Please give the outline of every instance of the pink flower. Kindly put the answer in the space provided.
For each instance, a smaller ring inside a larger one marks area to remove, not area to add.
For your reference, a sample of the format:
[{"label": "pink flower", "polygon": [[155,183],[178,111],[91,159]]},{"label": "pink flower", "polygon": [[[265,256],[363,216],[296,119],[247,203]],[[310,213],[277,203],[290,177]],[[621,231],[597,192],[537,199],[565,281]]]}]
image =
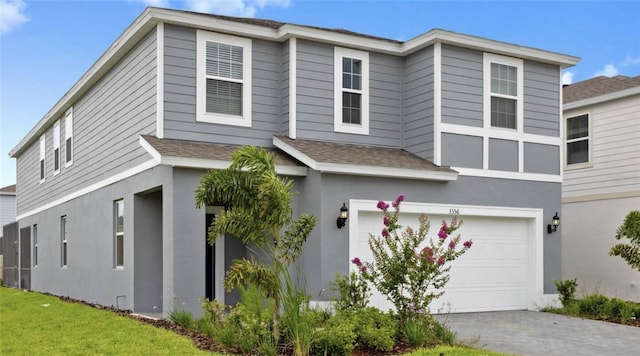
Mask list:
[{"label": "pink flower", "polygon": [[441,257],[439,258],[438,258],[437,262],[439,265],[443,265],[445,262],[445,260]]},{"label": "pink flower", "polygon": [[379,200],[377,204],[377,208],[381,210],[386,212],[389,207],[389,205],[384,202],[385,201]]},{"label": "pink flower", "polygon": [[405,200],[405,196],[401,194],[396,198],[396,202],[400,203],[401,202]]},{"label": "pink flower", "polygon": [[421,252],[423,255],[427,255],[429,257],[433,256],[433,251],[430,247],[426,246],[428,247],[423,248]]},{"label": "pink flower", "polygon": [[383,219],[383,223],[385,226],[389,226],[390,222],[391,223],[390,219],[386,216],[385,215]]},{"label": "pink flower", "polygon": [[448,235],[446,230],[443,225],[443,228],[440,229],[438,233],[438,237],[443,240],[447,238]]},{"label": "pink flower", "polygon": [[367,271],[367,267],[364,265],[362,265],[360,269],[361,271],[361,272],[365,273]]},{"label": "pink flower", "polygon": [[434,256],[430,255],[428,257],[428,261],[430,262],[434,262],[435,259]]},{"label": "pink flower", "polygon": [[362,264],[361,260],[357,257],[356,257],[350,261],[352,262],[352,263],[358,266],[361,266]]},{"label": "pink flower", "polygon": [[384,238],[385,236],[385,238],[389,236],[389,233],[387,229],[385,228],[383,228],[381,233]]},{"label": "pink flower", "polygon": [[470,240],[466,241],[463,244],[464,247],[466,248],[470,248],[472,245],[472,241]]},{"label": "pink flower", "polygon": [[454,249],[456,245],[456,244],[455,240],[451,240],[449,243],[448,247],[450,248],[448,249]]}]

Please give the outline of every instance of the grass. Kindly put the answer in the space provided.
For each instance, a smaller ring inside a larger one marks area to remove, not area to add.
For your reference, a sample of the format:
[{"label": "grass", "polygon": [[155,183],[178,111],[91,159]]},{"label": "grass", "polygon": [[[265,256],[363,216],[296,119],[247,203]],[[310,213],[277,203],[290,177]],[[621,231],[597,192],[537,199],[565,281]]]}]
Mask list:
[{"label": "grass", "polygon": [[100,310],[84,305],[64,302],[57,298],[36,293],[0,287],[0,327],[2,331],[0,339],[0,355],[133,355],[213,355],[207,352],[197,349],[191,340],[166,330],[157,328],[116,314],[106,310]]},{"label": "grass", "polygon": [[510,355],[508,354],[504,354],[487,350],[475,349],[462,347],[448,346],[439,346],[434,348],[428,349],[420,349],[405,355],[408,356],[438,356],[442,355],[449,356],[499,356]]}]

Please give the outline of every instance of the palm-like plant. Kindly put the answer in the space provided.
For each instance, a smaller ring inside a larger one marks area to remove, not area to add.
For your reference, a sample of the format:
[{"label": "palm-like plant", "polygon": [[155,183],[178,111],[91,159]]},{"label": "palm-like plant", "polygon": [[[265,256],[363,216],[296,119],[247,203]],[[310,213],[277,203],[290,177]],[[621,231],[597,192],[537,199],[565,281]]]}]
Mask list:
[{"label": "palm-like plant", "polygon": [[281,294],[280,278],[282,270],[299,257],[302,245],[306,240],[316,223],[316,217],[304,214],[294,220],[292,216],[293,211],[291,205],[293,181],[281,177],[276,173],[274,156],[262,148],[251,146],[244,146],[233,153],[231,165],[226,169],[209,171],[201,179],[195,193],[196,206],[217,205],[226,207],[224,211],[218,216],[208,230],[208,242],[213,244],[218,236],[230,234],[239,238],[246,244],[250,242],[260,247],[267,246],[273,260],[273,266],[251,259],[236,260],[226,274],[224,285],[228,292],[239,285],[254,284],[265,297],[273,299],[275,303],[274,314],[274,336],[277,341],[279,337]]}]

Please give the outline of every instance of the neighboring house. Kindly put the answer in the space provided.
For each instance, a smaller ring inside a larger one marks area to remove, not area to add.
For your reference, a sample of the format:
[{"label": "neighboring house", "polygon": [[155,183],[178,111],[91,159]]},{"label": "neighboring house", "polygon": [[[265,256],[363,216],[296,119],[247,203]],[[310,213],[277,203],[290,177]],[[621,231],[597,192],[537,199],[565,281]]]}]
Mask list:
[{"label": "neighboring house", "polygon": [[0,276],[2,276],[3,258],[3,231],[2,227],[5,225],[16,221],[16,184],[0,188]]},{"label": "neighboring house", "polygon": [[[435,29],[403,43],[346,31],[162,9],[148,7],[9,154],[17,159],[18,195],[18,221],[25,234],[37,232],[37,258],[32,258],[32,289],[145,312],[169,312],[177,305],[199,315],[202,296],[233,304],[238,296],[223,292],[221,281],[230,262],[249,253],[236,237],[225,236],[212,247],[206,244],[207,226],[221,207],[195,208],[194,191],[206,170],[228,167],[231,153],[240,145],[261,145],[273,151],[278,158],[278,172],[295,180],[294,214],[311,213],[319,220],[304,248],[300,263],[310,295],[318,302],[330,300],[329,285],[338,273],[348,273],[352,257],[368,258],[367,237],[382,230],[381,214],[376,208],[377,199],[390,200],[404,193],[402,223],[417,226],[418,213],[430,214],[434,237],[441,220],[456,215],[465,220],[460,232],[474,241],[473,249],[457,262],[446,295],[433,304],[434,310],[469,311],[535,309],[557,298],[553,280],[561,278],[561,229],[550,235],[545,229],[561,206],[561,69],[578,63],[576,57]],[[347,226],[339,230],[335,222],[344,201],[350,211]],[[390,304],[376,295],[373,304],[386,308]]]},{"label": "neighboring house", "polygon": [[633,210],[640,210],[640,76],[633,77],[617,76],[612,78],[598,77],[564,87],[564,108],[563,117],[565,140],[564,179],[562,193],[562,223],[563,229],[562,278],[577,278],[580,289],[585,293],[600,292],[607,295],[640,301],[640,272],[631,268],[622,258],[608,256],[609,249],[619,241],[614,238],[617,229],[623,222],[626,215]]}]

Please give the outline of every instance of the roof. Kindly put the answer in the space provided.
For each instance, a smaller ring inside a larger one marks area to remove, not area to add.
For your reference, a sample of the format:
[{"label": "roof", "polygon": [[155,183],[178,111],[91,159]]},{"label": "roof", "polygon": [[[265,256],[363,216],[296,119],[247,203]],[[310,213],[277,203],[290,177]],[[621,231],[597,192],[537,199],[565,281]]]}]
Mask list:
[{"label": "roof", "polygon": [[[231,162],[232,155],[240,146],[215,144],[211,143],[170,139],[161,139],[151,135],[141,135],[140,142],[143,147],[161,164],[183,167],[216,169],[227,168]],[[306,167],[302,164],[281,151],[277,149],[269,148],[265,149],[272,153],[276,160],[276,169],[280,174],[302,176],[306,175]]]},{"label": "roof", "polygon": [[342,29],[328,29],[310,26],[304,26],[282,22],[205,14],[185,11],[148,7],[142,13],[115,41],[106,51],[8,154],[12,157],[16,157],[41,135],[46,129],[87,92],[141,40],[161,23],[181,26],[270,41],[283,42],[293,38],[303,39],[368,51],[400,56],[406,56],[435,43],[444,43],[499,54],[512,56],[557,65],[563,68],[577,64],[578,57],[452,32],[439,29],[434,29],[407,41],[398,41],[360,34]]},{"label": "roof", "polygon": [[595,97],[636,87],[640,87],[640,76],[630,77],[620,75],[613,77],[600,76],[563,87],[563,102],[568,103]]},{"label": "roof", "polygon": [[293,139],[283,136],[274,136],[274,145],[315,170],[328,173],[363,175],[374,176],[446,181],[457,179],[458,172],[448,167],[441,167],[401,149],[393,148],[376,147],[320,141]]},{"label": "roof", "polygon": [[16,185],[14,184],[12,185],[11,185],[0,188],[0,195],[16,195]]}]

